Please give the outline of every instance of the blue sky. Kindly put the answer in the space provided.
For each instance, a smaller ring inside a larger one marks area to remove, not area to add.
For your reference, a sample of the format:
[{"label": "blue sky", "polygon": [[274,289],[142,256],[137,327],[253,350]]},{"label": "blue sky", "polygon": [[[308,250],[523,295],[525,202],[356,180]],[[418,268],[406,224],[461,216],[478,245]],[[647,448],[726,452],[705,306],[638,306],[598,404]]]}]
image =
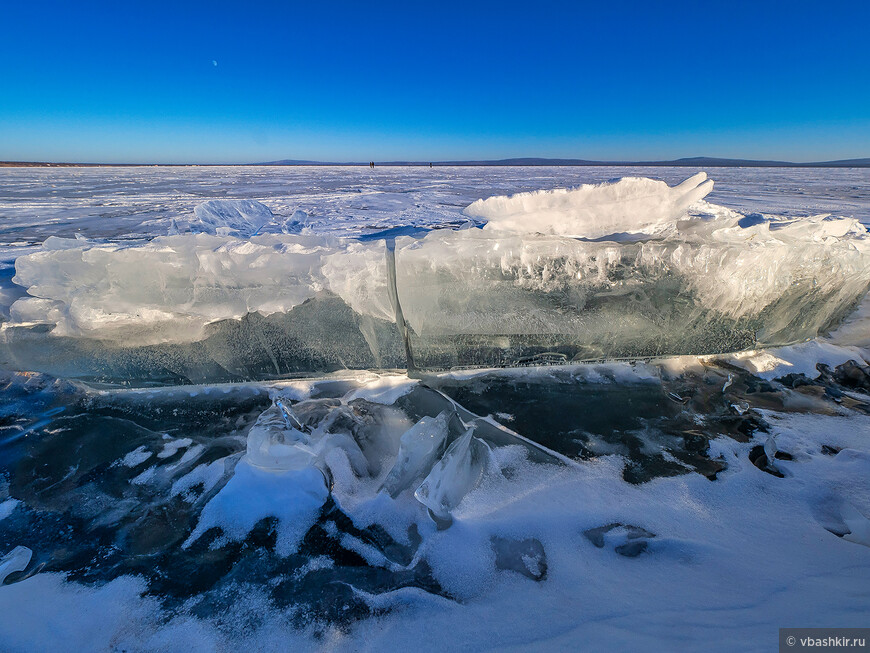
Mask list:
[{"label": "blue sky", "polygon": [[870,156],[870,2],[522,2],[312,2],[308,3],[220,2],[30,2],[10,0],[0,5],[0,160],[139,162],[254,162],[288,158],[327,160],[429,160],[542,156],[599,159],[651,159],[701,155],[812,160]]}]

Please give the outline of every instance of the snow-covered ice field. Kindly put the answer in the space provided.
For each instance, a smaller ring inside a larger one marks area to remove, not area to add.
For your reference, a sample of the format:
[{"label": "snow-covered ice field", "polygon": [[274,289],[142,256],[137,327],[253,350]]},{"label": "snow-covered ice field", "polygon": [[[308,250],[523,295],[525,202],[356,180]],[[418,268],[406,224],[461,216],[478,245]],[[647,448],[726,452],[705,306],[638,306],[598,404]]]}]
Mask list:
[{"label": "snow-covered ice field", "polygon": [[[711,169],[712,184],[688,168],[512,168],[192,167],[0,169],[0,648],[7,650],[211,651],[258,650],[772,650],[780,627],[870,627],[870,316],[864,296],[870,280],[870,173],[865,169]],[[410,347],[419,370],[405,375]],[[640,179],[590,187],[622,176]],[[395,268],[384,249],[395,242]]]},{"label": "snow-covered ice field", "polygon": [[[298,208],[310,213],[319,233],[347,234],[403,224],[433,225],[462,219],[461,210],[479,198],[604,181],[625,176],[652,177],[674,184],[699,171],[693,168],[641,167],[447,167],[425,168],[401,167],[299,167],[64,168],[9,168],[3,170],[0,203],[3,219],[0,242],[4,248],[39,244],[48,236],[129,237],[164,234],[171,219],[189,216],[197,204],[212,198],[256,199],[267,205],[275,214],[289,216]],[[793,216],[831,213],[870,222],[870,192],[867,169],[716,168],[708,171],[717,184],[708,200],[746,213],[761,212]]]}]

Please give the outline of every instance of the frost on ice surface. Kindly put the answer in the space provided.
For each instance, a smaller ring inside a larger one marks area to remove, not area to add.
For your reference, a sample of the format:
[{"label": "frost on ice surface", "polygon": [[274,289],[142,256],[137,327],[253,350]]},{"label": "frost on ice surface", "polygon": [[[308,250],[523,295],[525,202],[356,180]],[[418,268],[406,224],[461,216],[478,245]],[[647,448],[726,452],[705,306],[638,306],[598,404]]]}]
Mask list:
[{"label": "frost on ice surface", "polygon": [[148,451],[143,445],[126,454],[117,464],[123,465],[127,467],[135,467],[146,461],[152,456],[152,452]]},{"label": "frost on ice surface", "polygon": [[594,185],[583,185],[576,188],[523,193],[507,197],[494,197],[474,202],[465,211],[467,215],[487,220],[486,230],[505,233],[536,233],[589,238],[593,239],[611,235],[644,231],[675,221],[684,216],[690,206],[707,195],[713,189],[713,180],[707,180],[706,173],[700,172],[674,187],[653,179],[628,177],[614,182]]},{"label": "frost on ice surface", "polygon": [[157,455],[158,458],[162,459],[174,456],[180,449],[184,449],[188,447],[193,443],[191,439],[187,438],[182,438],[177,440],[173,440],[169,439],[164,445],[162,450]]}]

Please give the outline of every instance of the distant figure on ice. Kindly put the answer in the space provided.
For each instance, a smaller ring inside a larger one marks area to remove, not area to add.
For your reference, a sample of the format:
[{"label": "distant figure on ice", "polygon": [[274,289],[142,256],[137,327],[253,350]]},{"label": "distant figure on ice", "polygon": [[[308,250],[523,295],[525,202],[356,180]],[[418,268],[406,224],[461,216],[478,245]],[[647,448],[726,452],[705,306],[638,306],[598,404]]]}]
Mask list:
[{"label": "distant figure on ice", "polygon": [[373,169],[375,166],[374,162],[370,162],[370,167]]},{"label": "distant figure on ice", "polygon": [[433,165],[430,161],[429,167],[430,166],[431,169],[433,167]]}]

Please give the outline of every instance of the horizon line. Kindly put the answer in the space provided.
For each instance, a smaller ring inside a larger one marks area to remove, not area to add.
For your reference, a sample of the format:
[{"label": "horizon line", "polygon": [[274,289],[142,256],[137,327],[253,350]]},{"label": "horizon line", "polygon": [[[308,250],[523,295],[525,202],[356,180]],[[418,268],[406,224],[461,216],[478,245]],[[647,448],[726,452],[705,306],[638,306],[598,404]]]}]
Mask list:
[{"label": "horizon line", "polygon": [[0,167],[241,167],[270,166],[279,167],[312,166],[343,166],[350,167],[375,165],[393,167],[544,167],[548,166],[581,167],[748,167],[805,167],[809,168],[840,167],[870,167],[870,157],[808,162],[799,162],[757,159],[743,159],[731,157],[685,157],[669,160],[623,160],[611,161],[548,157],[511,157],[499,159],[476,159],[429,161],[395,160],[367,162],[357,161],[327,161],[284,159],[264,162],[206,163],[193,162],[183,163],[126,162],[122,163],[102,162],[22,161],[0,161]]}]

